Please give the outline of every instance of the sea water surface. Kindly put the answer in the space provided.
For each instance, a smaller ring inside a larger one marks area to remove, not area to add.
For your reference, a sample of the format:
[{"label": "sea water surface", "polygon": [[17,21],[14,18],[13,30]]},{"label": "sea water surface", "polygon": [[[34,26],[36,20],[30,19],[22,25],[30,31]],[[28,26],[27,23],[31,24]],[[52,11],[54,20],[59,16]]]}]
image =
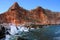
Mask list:
[{"label": "sea water surface", "polygon": [[11,31],[9,32],[13,35],[6,35],[6,39],[4,40],[18,40],[19,37],[21,40],[23,40],[21,38],[28,40],[60,40],[60,25],[52,25],[48,26],[44,26],[43,28],[38,28],[34,29],[34,28],[29,29],[24,27],[17,27],[20,29],[18,30],[14,27],[13,29],[11,25]]}]

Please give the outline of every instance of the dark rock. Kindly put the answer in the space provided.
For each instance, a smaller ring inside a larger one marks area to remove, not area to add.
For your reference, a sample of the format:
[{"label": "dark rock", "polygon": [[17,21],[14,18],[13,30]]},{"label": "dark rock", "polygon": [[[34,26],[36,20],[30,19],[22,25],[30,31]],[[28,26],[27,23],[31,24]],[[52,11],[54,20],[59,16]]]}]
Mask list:
[{"label": "dark rock", "polygon": [[5,36],[5,27],[1,25],[0,26],[0,39],[4,38]]},{"label": "dark rock", "polygon": [[19,36],[17,40],[28,40],[28,39],[20,37]]}]

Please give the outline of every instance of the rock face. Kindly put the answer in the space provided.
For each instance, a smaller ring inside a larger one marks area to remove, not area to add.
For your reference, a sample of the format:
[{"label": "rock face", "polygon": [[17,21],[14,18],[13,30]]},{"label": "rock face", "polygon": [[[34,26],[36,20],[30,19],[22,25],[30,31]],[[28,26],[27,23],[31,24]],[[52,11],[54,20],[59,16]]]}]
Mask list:
[{"label": "rock face", "polygon": [[19,6],[17,2],[15,2],[8,10],[7,12],[0,14],[0,23],[8,23],[21,24],[28,22],[29,23],[30,22],[38,24],[60,24],[60,13],[58,12],[53,12],[49,10],[45,9],[41,8],[43,7],[38,7],[35,9],[31,10],[27,10]]}]

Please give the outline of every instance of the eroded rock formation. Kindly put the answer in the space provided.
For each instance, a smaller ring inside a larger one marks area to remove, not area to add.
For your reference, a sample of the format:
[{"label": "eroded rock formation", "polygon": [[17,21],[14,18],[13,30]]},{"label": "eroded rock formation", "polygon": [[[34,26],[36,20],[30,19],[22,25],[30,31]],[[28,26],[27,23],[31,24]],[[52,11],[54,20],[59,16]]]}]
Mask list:
[{"label": "eroded rock formation", "polygon": [[4,13],[0,14],[0,23],[8,23],[21,24],[28,22],[29,23],[30,22],[38,24],[60,24],[60,13],[58,12],[53,12],[49,10],[45,9],[41,8],[43,7],[38,7],[35,9],[31,10],[27,10],[19,6],[17,2],[16,2],[8,9],[9,10]]}]

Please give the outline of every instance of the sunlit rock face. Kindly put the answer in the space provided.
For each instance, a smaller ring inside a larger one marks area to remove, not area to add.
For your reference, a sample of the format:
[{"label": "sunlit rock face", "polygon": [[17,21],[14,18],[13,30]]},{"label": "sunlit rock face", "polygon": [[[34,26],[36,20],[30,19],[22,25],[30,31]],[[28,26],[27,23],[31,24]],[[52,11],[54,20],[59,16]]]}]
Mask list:
[{"label": "sunlit rock face", "polygon": [[32,18],[36,19],[34,20],[38,22],[36,23],[44,24],[48,24],[49,22],[48,23],[48,18],[46,14],[44,14],[45,12],[43,8],[41,7],[37,7],[37,8],[30,11],[32,15],[31,19]]},{"label": "sunlit rock face", "polygon": [[43,7],[38,7],[32,10],[27,10],[19,6],[17,2],[16,2],[8,9],[9,10],[4,13],[0,14],[0,23],[12,23],[17,25],[18,24],[22,24],[28,22],[30,22],[40,24],[60,24],[60,20],[59,22],[60,19],[60,15],[59,17],[60,13],[60,12],[53,12],[49,10],[45,9],[41,8]]},{"label": "sunlit rock face", "polygon": [[[34,25],[33,27],[32,29],[29,25],[28,28],[26,25],[35,24],[40,24],[40,25],[43,24],[60,24],[60,12],[53,12],[49,10],[45,9],[41,8],[43,7],[38,7],[32,10],[27,10],[19,6],[17,2],[16,2],[8,9],[9,10],[4,13],[0,14],[0,24],[3,24],[4,27],[5,28],[6,28],[6,32],[5,29],[3,30],[2,26],[1,28],[0,26],[0,35],[3,34],[1,35],[5,35],[3,36],[7,38],[5,39],[7,40],[12,36],[10,35],[14,35],[18,33],[19,32],[29,32],[29,29],[34,30],[36,29],[34,27],[37,27]],[[60,37],[56,38],[58,37],[54,37],[54,39],[60,39]],[[60,35],[60,32],[58,31],[54,33],[57,34],[59,33]],[[49,31],[46,33],[51,33]],[[4,24],[5,22],[7,25]],[[38,26],[37,29],[39,29]],[[11,24],[10,25],[10,23],[11,23]],[[46,26],[46,28],[47,28],[47,27]],[[37,34],[37,31],[36,32]],[[40,32],[40,31],[39,30],[39,32]],[[44,38],[44,40],[45,40],[45,39]],[[24,24],[25,24],[25,25],[24,25]],[[2,38],[3,38],[3,37],[2,37]]]},{"label": "sunlit rock face", "polygon": [[[0,21],[0,23],[9,23],[20,24],[25,22],[26,20],[25,12],[26,13],[27,13],[29,12],[21,7],[19,7],[18,3],[14,3],[8,10],[8,11],[2,14],[1,14],[0,18],[1,16]],[[4,18],[3,19],[3,17],[4,17]]]}]

